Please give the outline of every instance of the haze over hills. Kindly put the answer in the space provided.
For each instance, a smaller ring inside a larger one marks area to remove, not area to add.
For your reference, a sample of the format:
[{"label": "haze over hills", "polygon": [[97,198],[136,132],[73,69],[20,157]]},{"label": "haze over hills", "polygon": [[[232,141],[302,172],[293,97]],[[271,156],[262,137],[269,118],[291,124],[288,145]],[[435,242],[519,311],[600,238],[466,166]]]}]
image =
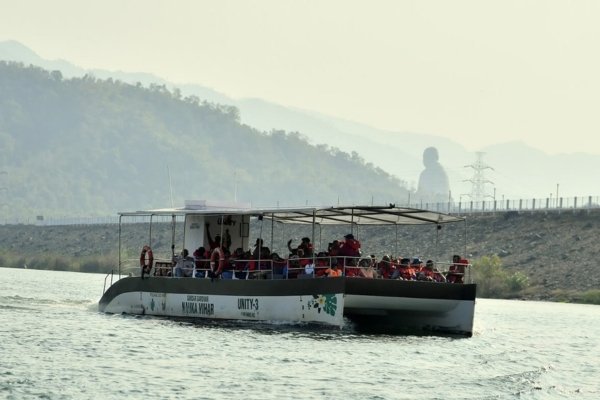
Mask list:
[{"label": "haze over hills", "polygon": [[[111,79],[103,80],[88,76],[65,79],[59,71],[48,71],[36,66],[26,67],[21,63],[0,61],[0,157],[3,216],[106,216],[121,211],[164,207],[171,204],[179,206],[187,199],[240,201],[257,206],[295,206],[307,204],[367,203],[373,201],[384,204],[406,196],[406,185],[382,170],[366,163],[355,153],[349,154],[332,147],[311,145],[297,134],[280,131],[262,132],[239,122],[238,110],[232,106],[203,102],[193,96],[182,96],[178,90],[170,91],[163,85],[151,84],[148,88]],[[373,183],[366,191],[363,182]]]},{"label": "haze over hills", "polygon": [[[346,152],[356,152],[367,162],[379,167],[407,183],[408,187],[415,189],[419,174],[423,170],[422,157],[425,147],[434,146],[439,150],[441,163],[448,173],[453,199],[466,201],[470,192],[473,169],[465,166],[475,163],[476,154],[466,149],[463,145],[441,137],[430,134],[403,132],[389,132],[307,110],[299,110],[257,99],[234,99],[215,90],[196,84],[173,84],[151,74],[116,71],[85,70],[62,60],[45,60],[19,42],[0,42],[0,59],[9,59],[40,66],[49,70],[60,70],[65,77],[80,77],[88,73],[100,79],[112,78],[132,83],[139,82],[146,86],[153,83],[179,89],[184,96],[192,95],[210,102],[235,106],[239,109],[241,122],[262,131],[277,129],[293,132],[298,132],[312,144],[326,144]],[[485,163],[494,169],[485,170],[485,178],[491,182],[485,186],[489,201],[494,193],[497,199],[541,198],[558,193],[562,197],[596,195],[600,193],[600,188],[593,171],[600,170],[600,158],[599,149],[589,149],[590,154],[570,154],[550,155],[519,142],[509,142],[483,148]]]}]

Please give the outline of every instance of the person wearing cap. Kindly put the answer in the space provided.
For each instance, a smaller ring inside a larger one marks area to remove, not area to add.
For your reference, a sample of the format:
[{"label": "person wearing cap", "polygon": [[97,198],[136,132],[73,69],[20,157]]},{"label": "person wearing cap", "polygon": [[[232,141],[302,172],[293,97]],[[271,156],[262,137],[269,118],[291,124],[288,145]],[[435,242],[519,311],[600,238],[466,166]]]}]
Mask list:
[{"label": "person wearing cap", "polygon": [[410,266],[412,268],[415,275],[416,276],[421,272],[424,266],[423,267],[423,263],[420,258],[416,257],[412,259]]}]

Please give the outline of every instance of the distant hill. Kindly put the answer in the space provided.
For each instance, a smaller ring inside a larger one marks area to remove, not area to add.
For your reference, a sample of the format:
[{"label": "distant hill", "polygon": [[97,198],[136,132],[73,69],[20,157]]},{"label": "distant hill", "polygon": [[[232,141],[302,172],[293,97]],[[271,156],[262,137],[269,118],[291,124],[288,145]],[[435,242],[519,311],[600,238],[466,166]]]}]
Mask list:
[{"label": "distant hill", "polygon": [[0,62],[0,163],[3,213],[14,215],[108,215],[118,211],[163,207],[171,204],[171,187],[174,205],[181,205],[185,199],[239,200],[258,205],[284,205],[389,202],[408,196],[405,183],[365,161],[356,153],[349,154],[334,147],[311,145],[298,134],[281,131],[263,132],[241,123],[236,107],[206,102],[194,96],[183,96],[179,90],[156,84],[145,87],[139,83],[134,85],[111,79],[102,80],[90,75],[67,79],[57,70],[51,71],[11,62]]},{"label": "distant hill", "polygon": [[[184,96],[196,96],[202,101],[233,106],[239,110],[240,122],[262,131],[282,130],[288,132],[297,132],[312,145],[324,144],[348,153],[356,152],[359,157],[406,182],[409,188],[416,188],[419,174],[423,169],[422,154],[425,147],[434,146],[438,148],[441,162],[448,174],[453,198],[467,200],[472,188],[473,169],[467,166],[475,162],[475,154],[454,141],[431,134],[404,132],[389,132],[361,124],[325,115],[309,110],[301,110],[272,103],[259,99],[234,99],[215,90],[198,84],[173,83],[151,74],[98,70],[86,70],[63,60],[45,60],[23,44],[15,41],[0,42],[0,59],[18,61],[43,67],[48,70],[59,70],[65,78],[92,76],[98,79],[112,79],[133,84],[139,83],[145,86],[162,85],[172,92],[176,88]],[[497,200],[542,197],[548,197],[551,192],[554,196],[558,184],[560,196],[600,195],[600,185],[594,172],[600,169],[600,149],[591,146],[587,154],[572,154],[550,155],[519,142],[509,142],[483,148],[485,162],[494,169],[485,170],[485,179],[491,182],[486,185],[487,200],[491,199],[495,189]]]}]

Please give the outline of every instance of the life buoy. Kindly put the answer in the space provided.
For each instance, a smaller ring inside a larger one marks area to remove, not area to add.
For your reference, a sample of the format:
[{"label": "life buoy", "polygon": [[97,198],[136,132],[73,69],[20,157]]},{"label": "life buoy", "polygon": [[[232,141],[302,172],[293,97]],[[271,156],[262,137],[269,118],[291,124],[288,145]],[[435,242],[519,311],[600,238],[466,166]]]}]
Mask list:
[{"label": "life buoy", "polygon": [[147,245],[145,245],[142,249],[140,256],[140,266],[142,269],[142,275],[147,274],[149,274],[151,269],[152,269],[153,263],[153,253],[151,248]]},{"label": "life buoy", "polygon": [[211,270],[214,276],[218,275],[223,271],[225,258],[223,251],[220,247],[217,247],[211,252],[210,263]]}]

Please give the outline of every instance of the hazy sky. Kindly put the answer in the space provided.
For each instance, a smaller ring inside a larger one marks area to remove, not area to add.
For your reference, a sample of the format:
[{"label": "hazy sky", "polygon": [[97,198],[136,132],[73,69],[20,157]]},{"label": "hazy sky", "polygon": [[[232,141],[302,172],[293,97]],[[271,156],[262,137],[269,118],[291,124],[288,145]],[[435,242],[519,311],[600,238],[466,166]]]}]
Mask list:
[{"label": "hazy sky", "polygon": [[153,73],[176,83],[198,83],[235,97],[255,97],[348,119],[391,130],[427,133],[452,138],[474,151],[487,144],[519,140],[550,153],[579,151],[600,154],[600,1],[510,0],[326,1],[215,1],[39,0],[0,0],[0,40],[17,40],[47,59],[63,58],[82,67]]}]

